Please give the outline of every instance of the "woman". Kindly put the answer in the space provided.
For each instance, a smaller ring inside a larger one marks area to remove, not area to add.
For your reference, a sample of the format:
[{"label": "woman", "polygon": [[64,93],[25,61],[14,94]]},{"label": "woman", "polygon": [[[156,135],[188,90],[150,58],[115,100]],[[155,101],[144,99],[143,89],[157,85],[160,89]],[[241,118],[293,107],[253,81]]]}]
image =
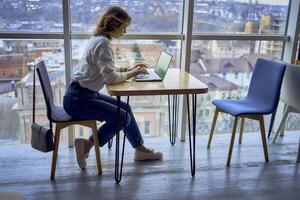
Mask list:
[{"label": "woman", "polygon": [[[144,142],[130,107],[126,118],[127,103],[121,102],[120,120],[121,124],[119,129],[116,128],[116,124],[117,100],[107,95],[98,92],[106,85],[114,84],[123,82],[139,74],[147,73],[145,64],[138,64],[131,68],[116,68],[113,50],[110,41],[114,38],[120,38],[126,31],[127,26],[130,24],[131,18],[125,10],[119,7],[115,6],[109,8],[100,19],[85,49],[84,54],[79,64],[74,70],[74,75],[70,85],[65,94],[63,103],[65,111],[75,119],[97,120],[106,122],[98,129],[99,141],[99,145],[102,147],[114,136],[117,131],[124,130],[128,139],[135,151],[134,160],[157,160],[162,159],[162,153],[148,148],[143,145]],[[78,164],[82,169],[86,169],[86,160],[90,150],[94,144],[92,135],[89,139],[75,139],[75,146]]]}]

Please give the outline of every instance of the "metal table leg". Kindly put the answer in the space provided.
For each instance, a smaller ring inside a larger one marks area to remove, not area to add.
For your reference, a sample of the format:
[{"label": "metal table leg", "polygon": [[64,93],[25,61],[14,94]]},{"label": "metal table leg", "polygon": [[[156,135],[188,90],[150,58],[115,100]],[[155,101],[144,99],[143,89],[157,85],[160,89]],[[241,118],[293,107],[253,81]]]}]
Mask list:
[{"label": "metal table leg", "polygon": [[188,120],[188,124],[189,138],[190,156],[191,174],[194,178],[195,172],[195,153],[196,129],[196,112],[197,100],[197,96],[196,94],[192,94],[192,130],[193,134],[191,137],[191,133],[190,116],[189,98],[189,96],[187,93],[187,102]]},{"label": "metal table leg", "polygon": [[[119,183],[121,181],[122,175],[123,160],[124,156],[125,140],[126,133],[124,132],[123,144],[122,148],[121,159],[121,163],[119,163],[119,149],[120,131],[118,131],[116,135],[116,146],[115,163],[115,179],[116,183]],[[117,96],[117,117],[116,124],[118,128],[120,125],[120,96]],[[127,121],[127,116],[129,105],[129,95],[127,98],[127,104],[126,117],[125,124]]]},{"label": "metal table leg", "polygon": [[178,127],[178,95],[171,95],[173,96],[172,107],[172,122],[171,119],[171,108],[170,95],[168,95],[168,104],[169,122],[169,128],[170,138],[170,142],[173,146],[176,142],[177,133]]}]

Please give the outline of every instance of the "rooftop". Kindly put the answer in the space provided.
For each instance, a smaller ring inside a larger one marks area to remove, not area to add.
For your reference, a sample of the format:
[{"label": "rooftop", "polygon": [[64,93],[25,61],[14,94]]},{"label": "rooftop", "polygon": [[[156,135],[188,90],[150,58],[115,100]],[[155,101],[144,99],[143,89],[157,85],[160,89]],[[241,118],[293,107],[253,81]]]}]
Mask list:
[{"label": "rooftop", "polygon": [[221,58],[223,59],[217,58],[213,58],[209,59],[200,59],[198,63],[199,63],[199,66],[202,71],[202,73],[224,73],[228,72],[233,73],[239,73],[248,72],[252,71],[252,66],[248,64],[247,60],[244,58]]},{"label": "rooftop", "polygon": [[235,90],[239,89],[239,86],[224,79],[214,75],[212,76],[204,76],[196,75],[197,78],[201,81],[207,85],[208,85],[209,89],[216,89],[229,91],[230,90]]}]

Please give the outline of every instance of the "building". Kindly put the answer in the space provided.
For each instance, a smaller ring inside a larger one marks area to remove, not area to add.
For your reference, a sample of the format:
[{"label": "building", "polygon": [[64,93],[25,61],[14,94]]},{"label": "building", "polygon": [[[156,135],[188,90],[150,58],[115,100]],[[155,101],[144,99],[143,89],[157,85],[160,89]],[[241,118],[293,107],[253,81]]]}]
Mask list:
[{"label": "building", "polygon": [[23,54],[5,54],[7,55],[0,56],[0,80],[4,81],[5,80],[18,80],[25,76],[27,74],[28,70],[27,65],[27,61],[26,56],[25,58]]}]

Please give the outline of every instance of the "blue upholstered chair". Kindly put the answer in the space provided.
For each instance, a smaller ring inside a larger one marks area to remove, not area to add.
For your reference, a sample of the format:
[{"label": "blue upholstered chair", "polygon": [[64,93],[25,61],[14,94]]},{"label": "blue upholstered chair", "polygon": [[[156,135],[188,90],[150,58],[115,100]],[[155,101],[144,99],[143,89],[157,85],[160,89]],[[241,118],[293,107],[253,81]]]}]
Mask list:
[{"label": "blue upholstered chair", "polygon": [[96,120],[73,120],[71,116],[67,114],[62,106],[58,106],[54,104],[53,93],[49,77],[44,61],[41,60],[35,65],[41,85],[46,105],[47,111],[47,117],[51,123],[55,123],[56,127],[55,126],[54,147],[52,161],[51,173],[50,178],[54,180],[55,174],[56,166],[58,150],[60,137],[60,131],[65,128],[71,125],[79,125],[89,127],[92,129],[94,139],[95,143],[94,143],[96,159],[97,163],[98,173],[101,174],[102,172],[101,161],[99,147],[97,129]]},{"label": "blue upholstered chair", "polygon": [[266,140],[265,129],[263,115],[269,114],[273,113],[276,109],[278,104],[280,94],[280,90],[285,69],[285,63],[277,61],[272,61],[260,58],[259,57],[255,65],[250,83],[248,92],[247,96],[239,100],[215,100],[212,102],[216,107],[215,113],[213,119],[211,131],[209,137],[207,148],[210,148],[212,138],[218,115],[221,112],[229,114],[233,116],[234,118],[233,128],[232,132],[230,145],[227,160],[227,166],[231,165],[230,164],[231,156],[234,143],[235,135],[237,124],[239,119],[241,119],[240,134],[239,142],[241,143],[244,123],[245,118],[249,118],[251,119],[258,120],[260,124],[262,142],[264,151],[265,161],[268,162],[268,152]]}]

